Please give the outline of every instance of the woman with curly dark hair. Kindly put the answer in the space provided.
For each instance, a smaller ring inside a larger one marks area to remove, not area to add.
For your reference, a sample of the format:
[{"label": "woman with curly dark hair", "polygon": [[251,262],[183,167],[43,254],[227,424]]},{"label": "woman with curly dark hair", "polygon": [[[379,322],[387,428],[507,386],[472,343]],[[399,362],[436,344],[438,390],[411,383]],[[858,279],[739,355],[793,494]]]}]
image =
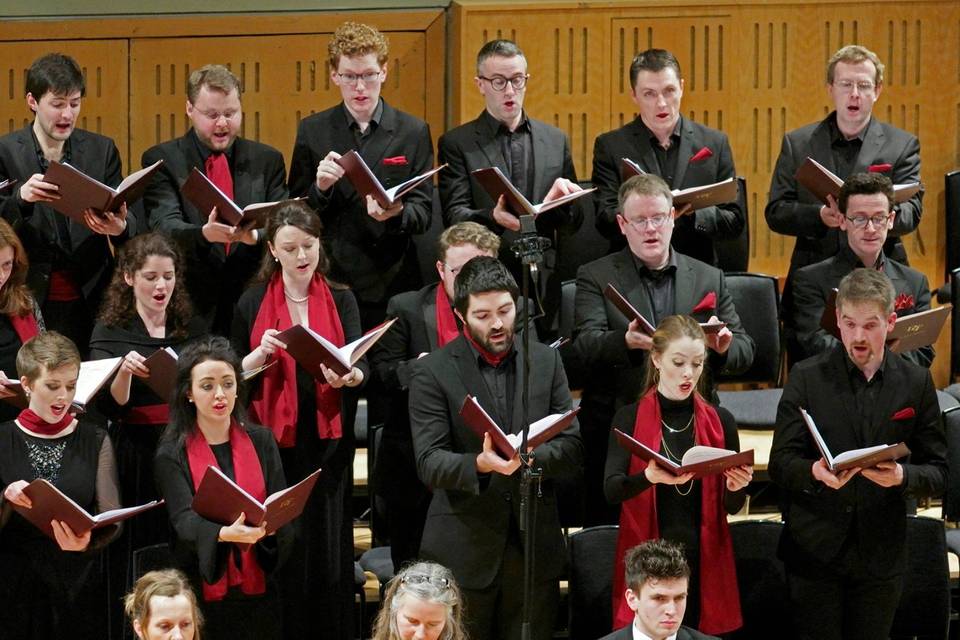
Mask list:
[{"label": "woman with curly dark hair", "polygon": [[[97,409],[112,421],[111,429],[116,445],[123,498],[131,504],[142,504],[158,497],[153,482],[153,459],[157,442],[168,421],[168,398],[161,398],[142,381],[150,374],[144,360],[158,350],[169,347],[176,351],[189,340],[202,334],[205,326],[193,316],[186,288],[178,285],[183,275],[182,259],[174,244],[163,235],[151,233],[129,239],[120,252],[116,269],[101,306],[100,316],[92,334],[90,346],[91,359],[123,357],[123,362],[107,393],[98,394]],[[167,527],[162,513],[157,509],[128,524],[122,543],[114,546],[130,554],[136,548],[168,540]]]},{"label": "woman with curly dark hair", "polygon": [[[16,356],[21,346],[28,340],[44,330],[43,320],[38,307],[26,283],[28,268],[28,260],[23,245],[11,226],[4,220],[0,219],[0,385],[7,383],[8,379],[16,379]],[[20,411],[19,407],[3,402],[0,406],[0,421],[14,419]]]},{"label": "woman with curly dark hair", "polygon": [[206,640],[253,638],[260,640],[281,640],[281,605],[273,575],[285,556],[294,531],[289,523],[268,536],[265,522],[248,524],[243,513],[232,523],[210,521],[193,510],[192,501],[208,467],[214,466],[259,502],[286,487],[278,448],[270,431],[248,420],[238,398],[242,382],[239,359],[225,337],[209,336],[190,343],[180,354],[171,402],[169,424],[156,450],[155,479],[175,534],[173,549],[178,566],[186,573],[202,596],[201,607],[205,621],[204,636]]},{"label": "woman with curly dark hair", "polygon": [[357,303],[351,291],[329,284],[324,276],[328,263],[321,240],[321,226],[318,216],[304,203],[294,202],[281,206],[268,221],[264,234],[268,248],[257,282],[240,297],[233,319],[233,343],[239,353],[247,353],[242,365],[249,370],[274,360],[278,361],[257,377],[251,395],[250,416],[272,430],[278,443],[288,484],[293,485],[320,467],[324,469],[298,523],[300,535],[283,580],[286,638],[311,637],[310,627],[319,619],[324,621],[326,639],[345,640],[352,638],[353,585],[353,552],[352,519],[348,516],[351,497],[350,469],[354,452],[352,429],[356,399],[349,391],[361,385],[368,370],[365,360],[342,377],[326,369],[324,379],[316,379],[295,362],[276,335],[295,324],[303,324],[340,347],[360,337],[361,327]]}]

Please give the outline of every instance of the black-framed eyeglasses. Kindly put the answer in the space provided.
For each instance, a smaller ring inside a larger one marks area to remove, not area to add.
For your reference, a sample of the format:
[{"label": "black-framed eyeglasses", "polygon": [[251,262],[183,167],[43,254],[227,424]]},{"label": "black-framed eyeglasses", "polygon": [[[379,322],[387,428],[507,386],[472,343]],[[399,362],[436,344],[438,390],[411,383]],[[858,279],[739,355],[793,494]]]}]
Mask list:
[{"label": "black-framed eyeglasses", "polygon": [[876,230],[885,226],[886,226],[890,219],[890,214],[886,214],[869,217],[863,216],[846,217],[847,221],[851,223],[851,225],[858,229],[862,229],[866,227],[868,223],[871,223]]},{"label": "black-framed eyeglasses", "polygon": [[383,70],[378,71],[368,71],[361,74],[347,73],[337,73],[336,75],[344,82],[349,85],[353,86],[357,84],[360,79],[366,86],[380,81]]},{"label": "black-framed eyeglasses", "polygon": [[401,584],[413,584],[418,585],[428,583],[440,589],[447,589],[450,585],[450,581],[448,578],[440,576],[433,576],[425,574],[410,574],[402,576],[401,580]]},{"label": "black-framed eyeglasses", "polygon": [[492,77],[478,76],[479,79],[489,82],[492,88],[496,91],[501,92],[505,90],[508,83],[516,90],[521,90],[525,87],[526,83],[529,78],[529,74],[518,74],[508,78],[500,75],[496,75]]}]

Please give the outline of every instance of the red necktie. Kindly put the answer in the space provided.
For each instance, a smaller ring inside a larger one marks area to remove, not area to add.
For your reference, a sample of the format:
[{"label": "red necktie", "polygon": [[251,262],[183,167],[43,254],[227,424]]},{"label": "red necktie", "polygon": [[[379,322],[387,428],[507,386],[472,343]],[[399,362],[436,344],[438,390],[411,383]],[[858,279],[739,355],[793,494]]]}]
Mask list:
[{"label": "red necktie", "polygon": [[[233,179],[230,168],[225,154],[221,153],[211,153],[207,158],[205,164],[205,174],[215,186],[216,186],[229,198],[233,201],[234,197]],[[225,248],[225,253],[229,255],[230,249],[230,243],[226,243]]]}]

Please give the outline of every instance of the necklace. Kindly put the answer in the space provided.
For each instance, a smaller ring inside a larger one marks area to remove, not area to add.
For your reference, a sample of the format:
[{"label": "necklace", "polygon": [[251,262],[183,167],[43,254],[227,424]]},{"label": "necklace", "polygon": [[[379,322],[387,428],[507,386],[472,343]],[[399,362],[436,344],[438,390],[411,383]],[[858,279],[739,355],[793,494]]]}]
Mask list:
[{"label": "necklace", "polygon": [[[681,457],[676,456],[670,449],[665,438],[661,434],[661,440],[662,446],[669,460],[677,463],[681,463]],[[673,485],[677,493],[682,496],[686,496],[692,491],[693,485],[693,480],[690,480],[688,485],[685,491],[681,490],[680,485]],[[686,428],[679,431],[684,431]],[[689,427],[690,423],[686,426]],[[666,426],[665,422],[663,426]],[[692,416],[691,421],[692,423]]]},{"label": "necklace", "polygon": [[287,299],[296,304],[300,304],[308,301],[309,295],[305,296],[301,298],[296,298],[290,295],[285,289],[284,294]]},{"label": "necklace", "polygon": [[661,420],[662,426],[668,430],[671,433],[675,434],[684,432],[689,429],[692,424],[693,420],[693,415],[692,413],[688,423],[684,427],[680,429],[676,429],[671,427],[662,419]]}]

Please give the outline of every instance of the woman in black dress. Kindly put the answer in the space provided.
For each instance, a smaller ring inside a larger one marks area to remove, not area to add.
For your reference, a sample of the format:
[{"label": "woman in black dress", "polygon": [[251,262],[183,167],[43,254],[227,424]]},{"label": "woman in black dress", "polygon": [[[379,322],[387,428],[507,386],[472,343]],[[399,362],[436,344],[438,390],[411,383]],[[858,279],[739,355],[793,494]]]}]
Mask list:
[{"label": "woman in black dress", "polygon": [[[44,329],[42,315],[26,283],[29,264],[26,253],[20,240],[10,225],[4,220],[0,219],[0,386],[9,378],[16,379],[16,357],[21,345]],[[12,420],[17,417],[20,409],[12,404],[0,401],[0,421]],[[5,394],[0,387],[0,397]]]},{"label": "woman in black dress", "polygon": [[[647,539],[662,538],[683,544],[692,571],[684,623],[706,633],[717,634],[733,631],[741,625],[740,605],[726,514],[738,512],[745,499],[745,489],[752,477],[752,467],[744,466],[694,480],[692,474],[674,475],[651,460],[648,464],[620,448],[611,429],[605,473],[605,493],[609,503],[622,503],[613,588],[614,629],[627,625],[634,618],[624,595],[624,552]],[[697,322],[688,316],[669,316],[662,321],[654,334],[646,371],[646,391],[637,402],[619,409],[612,425],[635,439],[679,464],[685,452],[696,444],[739,451],[737,426],[730,412],[710,404],[697,391],[706,358],[704,333]],[[698,567],[709,569],[701,574]]]},{"label": "woman in black dress", "polygon": [[254,369],[274,359],[279,361],[258,375],[251,397],[251,415],[271,429],[279,445],[288,484],[295,484],[320,467],[324,469],[299,521],[298,542],[282,579],[286,611],[284,636],[291,639],[314,637],[316,620],[323,620],[322,638],[345,640],[353,639],[353,542],[350,474],[354,451],[352,431],[356,398],[343,392],[343,388],[357,388],[363,381],[368,369],[365,360],[341,377],[325,369],[325,380],[317,380],[296,363],[275,335],[295,324],[303,324],[340,347],[362,335],[357,304],[352,292],[328,283],[324,276],[329,263],[322,247],[319,217],[306,205],[296,201],[278,208],[264,229],[269,249],[259,274],[259,282],[248,289],[241,298],[234,315],[233,332],[234,347],[248,353],[243,361],[244,369]]},{"label": "woman in black dress", "polygon": [[113,448],[104,430],[69,412],[75,393],[81,357],[75,345],[59,333],[46,332],[26,342],[17,355],[17,368],[30,405],[14,420],[0,422],[0,486],[4,487],[0,520],[0,628],[6,640],[58,640],[63,638],[101,640],[105,635],[105,601],[100,595],[99,550],[114,537],[119,526],[109,526],[77,536],[64,521],[51,520],[55,540],[48,537],[13,509],[33,506],[23,490],[33,479],[46,479],[91,514],[120,507]]},{"label": "woman in black dress", "polygon": [[225,337],[205,337],[188,345],[179,356],[175,390],[171,400],[169,424],[157,448],[155,467],[157,487],[165,502],[175,535],[174,550],[178,565],[186,572],[202,595],[202,611],[207,624],[204,635],[206,640],[248,638],[275,640],[281,638],[281,616],[279,596],[272,574],[282,561],[292,533],[290,525],[279,528],[275,535],[267,536],[265,526],[247,526],[242,515],[233,523],[226,524],[209,521],[192,510],[192,500],[208,466],[215,466],[259,501],[286,487],[278,450],[270,431],[248,421],[237,398],[240,381],[240,363]]},{"label": "woman in black dress", "polygon": [[[185,343],[205,332],[203,322],[194,316],[186,288],[181,286],[183,267],[179,252],[167,238],[156,232],[135,237],[125,244],[119,255],[118,264],[104,298],[99,318],[91,336],[90,351],[91,359],[123,357],[123,362],[107,393],[98,394],[97,409],[111,420],[111,434],[116,445],[122,494],[127,504],[143,504],[159,497],[154,483],[153,460],[158,440],[168,422],[168,398],[162,398],[144,382],[150,372],[143,362],[159,349],[171,348],[177,353]],[[129,558],[134,549],[169,540],[167,521],[163,510],[154,510],[130,522],[116,551]]]}]

